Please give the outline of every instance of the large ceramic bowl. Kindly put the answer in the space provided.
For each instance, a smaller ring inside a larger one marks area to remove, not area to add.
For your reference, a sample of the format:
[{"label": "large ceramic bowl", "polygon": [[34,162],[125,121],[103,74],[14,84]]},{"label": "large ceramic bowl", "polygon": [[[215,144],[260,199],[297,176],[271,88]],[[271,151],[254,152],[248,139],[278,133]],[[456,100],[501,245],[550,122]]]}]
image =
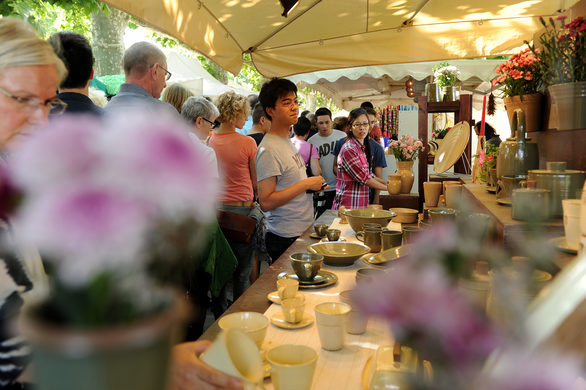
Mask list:
[{"label": "large ceramic bowl", "polygon": [[390,209],[397,214],[393,219],[393,222],[410,224],[417,223],[418,219],[418,210],[409,208],[394,208]]},{"label": "large ceramic bowl", "polygon": [[224,330],[234,328],[240,329],[249,335],[253,340],[259,349],[259,351],[265,337],[269,322],[268,318],[262,314],[257,312],[235,312],[221,317],[218,322],[219,327]]},{"label": "large ceramic bowl", "polygon": [[364,209],[353,209],[351,210],[346,210],[344,214],[346,217],[352,229],[356,232],[363,230],[362,227],[364,223],[375,223],[379,224],[384,228],[392,218],[396,216],[395,212],[388,210]]},{"label": "large ceramic bowl", "polygon": [[[317,253],[323,256],[325,264],[336,266],[344,266],[351,265],[360,257],[370,252],[370,248],[364,244],[349,242],[320,242],[308,246],[307,250],[312,253]],[[373,210],[377,212],[381,210]]]}]

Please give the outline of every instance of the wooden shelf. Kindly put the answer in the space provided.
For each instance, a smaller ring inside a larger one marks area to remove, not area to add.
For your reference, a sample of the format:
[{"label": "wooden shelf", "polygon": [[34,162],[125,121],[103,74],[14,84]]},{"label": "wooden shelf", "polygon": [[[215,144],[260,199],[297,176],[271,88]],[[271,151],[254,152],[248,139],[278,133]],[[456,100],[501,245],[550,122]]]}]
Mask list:
[{"label": "wooden shelf", "polygon": [[457,112],[460,110],[460,100],[455,102],[427,102],[427,112],[430,113]]}]

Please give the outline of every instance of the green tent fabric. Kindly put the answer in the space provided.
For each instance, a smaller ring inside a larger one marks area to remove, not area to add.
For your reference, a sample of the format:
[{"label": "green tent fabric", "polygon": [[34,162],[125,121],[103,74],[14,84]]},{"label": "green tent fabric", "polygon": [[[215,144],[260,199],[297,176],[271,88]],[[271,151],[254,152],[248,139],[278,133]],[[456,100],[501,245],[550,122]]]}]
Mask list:
[{"label": "green tent fabric", "polygon": [[107,86],[103,82],[96,78],[93,78],[90,82],[90,87],[92,87],[100,90],[107,94]]},{"label": "green tent fabric", "polygon": [[117,75],[110,75],[102,76],[95,78],[92,81],[96,80],[105,86],[105,89],[100,88],[105,92],[107,96],[115,96],[119,91],[120,87],[125,81],[125,75],[121,74]]}]

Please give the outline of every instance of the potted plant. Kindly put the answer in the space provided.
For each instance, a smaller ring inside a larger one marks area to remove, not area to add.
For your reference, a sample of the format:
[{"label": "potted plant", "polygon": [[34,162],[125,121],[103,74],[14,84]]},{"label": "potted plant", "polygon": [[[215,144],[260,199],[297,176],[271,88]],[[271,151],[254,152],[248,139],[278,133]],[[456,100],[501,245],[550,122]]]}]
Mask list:
[{"label": "potted plant", "polygon": [[458,88],[460,82],[459,78],[460,76],[460,72],[455,65],[453,66],[446,62],[443,62],[433,67],[435,81],[442,90],[442,101],[446,102],[453,101],[457,101],[459,93]]},{"label": "potted plant", "polygon": [[410,193],[414,180],[414,176],[412,170],[413,163],[423,148],[423,144],[422,141],[410,136],[403,135],[400,140],[395,140],[390,143],[388,149],[388,153],[394,155],[397,161],[397,166],[398,168],[396,173],[401,175],[401,189],[400,193]]},{"label": "potted plant", "polygon": [[480,168],[479,177],[482,182],[487,182],[490,188],[496,185],[496,184],[493,180],[489,180],[489,170],[496,168],[497,155],[498,151],[498,146],[491,143],[486,143],[485,150],[479,149],[478,154],[472,156],[478,159],[478,165]]},{"label": "potted plant", "polygon": [[[531,50],[540,58],[543,63],[545,82],[552,99],[552,108],[557,120],[557,130],[564,130],[582,128],[586,128],[586,22],[583,17],[578,17],[568,24],[565,23],[566,16],[560,16],[555,20],[550,17],[547,24],[543,18],[539,18],[546,31],[539,37],[540,51],[530,44]],[[560,23],[560,29],[556,25],[556,21]]]},{"label": "potted plant", "polygon": [[109,118],[102,122],[76,118],[58,119],[26,141],[10,158],[11,179],[21,193],[21,201],[11,218],[18,230],[20,242],[38,249],[47,268],[51,283],[50,296],[24,313],[23,327],[33,347],[34,379],[40,390],[74,389],[117,390],[136,388],[153,390],[165,388],[167,363],[175,326],[183,315],[179,299],[165,287],[171,278],[193,271],[198,266],[195,262],[208,225],[214,218],[217,187],[201,146],[190,140],[187,126],[175,119],[143,113]]},{"label": "potted plant", "polygon": [[[540,93],[543,88],[543,79],[542,74],[543,64],[539,57],[529,48],[513,55],[504,63],[498,66],[495,72],[499,75],[492,82],[493,85],[500,84],[509,120],[511,123],[514,110],[520,107],[525,112],[527,131],[539,131],[542,127],[543,95]],[[539,48],[535,52],[539,54]]]}]

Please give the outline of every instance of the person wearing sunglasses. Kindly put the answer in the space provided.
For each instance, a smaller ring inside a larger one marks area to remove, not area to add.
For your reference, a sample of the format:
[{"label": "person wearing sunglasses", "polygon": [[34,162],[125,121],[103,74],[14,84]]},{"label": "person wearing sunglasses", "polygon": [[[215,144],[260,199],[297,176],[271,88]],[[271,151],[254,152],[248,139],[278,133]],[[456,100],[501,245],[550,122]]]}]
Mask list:
[{"label": "person wearing sunglasses", "polygon": [[124,55],[123,64],[126,79],[124,84],[121,85],[119,93],[111,99],[105,108],[107,113],[117,110],[126,110],[138,107],[148,107],[152,109],[164,110],[174,116],[178,115],[177,110],[171,105],[165,102],[159,100],[162,92],[172,75],[167,69],[166,57],[162,51],[154,45],[148,42],[137,42],[127,49]]},{"label": "person wearing sunglasses", "polygon": [[370,123],[367,111],[362,108],[358,108],[351,111],[348,118],[348,123],[349,131],[347,136],[347,140],[342,147],[337,158],[337,169],[336,192],[332,209],[338,209],[341,205],[351,209],[358,208],[366,208],[369,203],[369,188],[383,190],[387,190],[387,183],[374,175],[372,167],[373,163],[372,152],[369,139]]}]

